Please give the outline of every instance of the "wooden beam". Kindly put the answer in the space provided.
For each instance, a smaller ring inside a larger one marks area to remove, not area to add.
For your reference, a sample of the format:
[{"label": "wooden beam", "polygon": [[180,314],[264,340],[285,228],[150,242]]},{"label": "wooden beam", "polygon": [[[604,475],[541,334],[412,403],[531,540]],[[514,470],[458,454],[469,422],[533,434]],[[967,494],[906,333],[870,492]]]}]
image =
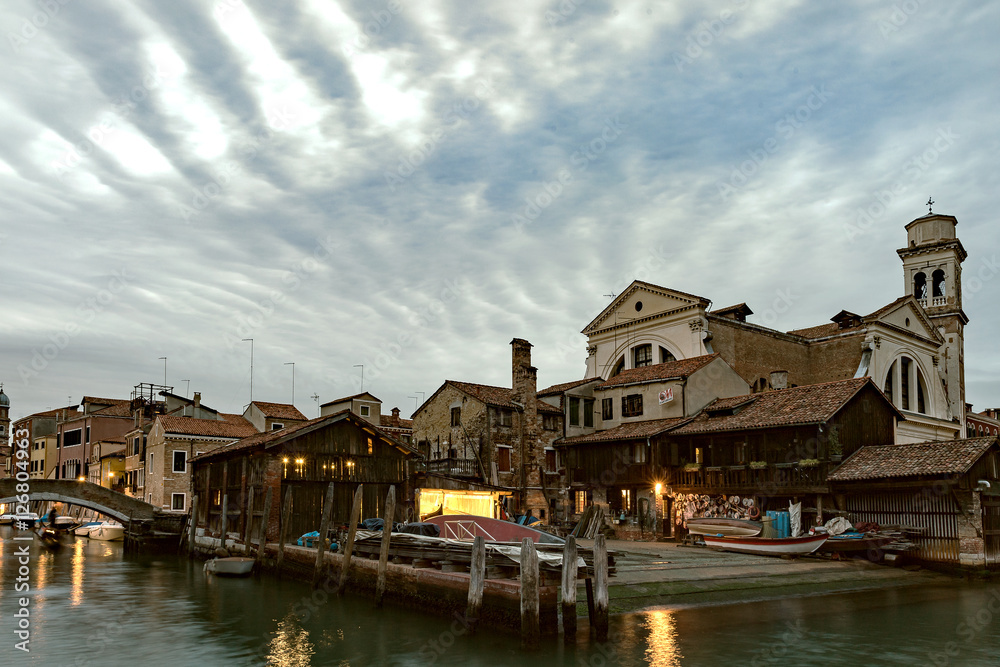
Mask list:
[{"label": "wooden beam", "polygon": [[482,607],[486,565],[485,548],[485,539],[481,535],[474,538],[472,549],[472,558],[470,568],[470,579],[466,617],[466,622],[474,635]]},{"label": "wooden beam", "polygon": [[350,518],[347,542],[345,546],[344,554],[340,576],[340,580],[337,587],[337,595],[342,595],[345,591],[356,531],[361,509],[363,485],[359,484],[355,493]]},{"label": "wooden beam", "polygon": [[276,565],[277,570],[280,575],[284,557],[285,542],[287,542],[292,510],[292,488],[287,486],[282,509],[282,513],[280,521],[277,558]]},{"label": "wooden beam", "polygon": [[332,508],[334,500],[335,485],[332,481],[328,486],[322,514],[318,540],[317,541],[317,552],[312,585],[315,589],[319,584],[320,579],[322,575],[325,553],[327,550],[327,536],[332,512]]},{"label": "wooden beam", "polygon": [[565,643],[569,644],[574,643],[577,627],[577,576],[578,572],[577,561],[577,551],[576,538],[570,534],[566,541],[563,553],[561,586],[562,590],[562,606],[564,637]]},{"label": "wooden beam", "polygon": [[268,524],[271,511],[272,501],[272,494],[273,488],[268,486],[265,494],[264,511],[259,532],[258,545],[256,560],[258,567],[262,561],[265,554],[267,540]]},{"label": "wooden beam", "polygon": [[522,647],[529,649],[536,648],[539,642],[540,630],[538,560],[533,541],[529,538],[523,538],[521,548],[520,561],[520,581],[521,627]]},{"label": "wooden beam", "polygon": [[375,594],[375,607],[381,607],[385,589],[385,584],[389,550],[395,509],[395,486],[390,486],[388,491],[383,521],[383,531],[380,554],[378,565],[376,589]]},{"label": "wooden beam", "polygon": [[188,553],[189,557],[193,557],[195,548],[195,544],[197,523],[197,517],[199,498],[197,494],[195,494],[192,499],[191,510],[191,517],[189,526],[188,547]]},{"label": "wooden beam", "polygon": [[246,508],[244,514],[244,524],[242,534],[243,540],[245,547],[245,555],[249,556],[251,546],[252,512],[255,490],[252,485],[249,489]]}]

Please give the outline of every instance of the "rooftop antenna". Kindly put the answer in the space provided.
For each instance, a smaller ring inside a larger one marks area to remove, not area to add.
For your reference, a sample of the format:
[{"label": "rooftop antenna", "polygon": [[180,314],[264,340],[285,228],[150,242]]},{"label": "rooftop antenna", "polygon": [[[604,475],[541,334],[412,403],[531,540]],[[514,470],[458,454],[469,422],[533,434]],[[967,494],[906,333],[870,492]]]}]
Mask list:
[{"label": "rooftop antenna", "polygon": [[188,396],[189,391],[190,379],[180,380],[188,384],[186,384],[185,398],[189,397]]},{"label": "rooftop antenna", "polygon": [[415,412],[418,406],[417,400],[417,396],[410,396],[407,398],[412,398],[415,402],[414,412]]},{"label": "rooftop antenna", "polygon": [[250,403],[253,404],[253,394],[252,390],[253,384],[253,366],[254,344],[254,338],[246,338],[241,340],[244,342],[248,341],[251,342],[251,350],[250,373]]},{"label": "rooftop antenna", "polygon": [[934,203],[933,199],[930,196],[927,203],[929,210],[928,215],[932,214],[932,206]]},{"label": "rooftop antenna", "polygon": [[318,404],[319,396],[319,395],[315,393],[310,397],[316,402],[317,406],[317,416],[321,416],[319,414],[320,409]]}]

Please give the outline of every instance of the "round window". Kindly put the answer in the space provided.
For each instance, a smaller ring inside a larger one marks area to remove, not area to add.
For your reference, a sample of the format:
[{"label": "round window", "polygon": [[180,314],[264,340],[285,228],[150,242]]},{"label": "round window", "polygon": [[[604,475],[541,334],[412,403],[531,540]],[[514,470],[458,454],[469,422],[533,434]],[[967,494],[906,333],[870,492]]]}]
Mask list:
[{"label": "round window", "polygon": [[643,306],[643,305],[642,301],[637,301],[635,305],[635,310],[638,312],[642,310]]}]

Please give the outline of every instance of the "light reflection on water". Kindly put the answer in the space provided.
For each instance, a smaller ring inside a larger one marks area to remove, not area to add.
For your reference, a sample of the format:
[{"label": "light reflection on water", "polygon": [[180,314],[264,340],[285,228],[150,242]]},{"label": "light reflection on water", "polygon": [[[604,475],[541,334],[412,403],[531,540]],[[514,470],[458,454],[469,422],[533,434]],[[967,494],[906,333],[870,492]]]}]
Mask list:
[{"label": "light reflection on water", "polygon": [[[565,647],[560,638],[547,639],[536,653],[522,653],[517,636],[485,626],[473,637],[447,619],[413,610],[388,607],[376,611],[370,599],[328,596],[300,582],[274,578],[224,579],[203,575],[201,562],[166,556],[123,559],[120,545],[79,539],[53,555],[32,546],[32,661],[23,664],[84,667],[182,667],[186,665],[296,667],[315,664],[344,667],[438,665],[494,667],[502,665],[672,667],[767,665],[996,665],[996,646],[1000,644],[1000,584],[955,584],[933,589],[892,589],[865,593],[686,609],[662,609],[612,618],[611,643],[597,646],[588,635],[584,618],[576,644]],[[14,591],[17,565],[9,529],[0,529],[0,608],[5,623],[20,594]]]}]

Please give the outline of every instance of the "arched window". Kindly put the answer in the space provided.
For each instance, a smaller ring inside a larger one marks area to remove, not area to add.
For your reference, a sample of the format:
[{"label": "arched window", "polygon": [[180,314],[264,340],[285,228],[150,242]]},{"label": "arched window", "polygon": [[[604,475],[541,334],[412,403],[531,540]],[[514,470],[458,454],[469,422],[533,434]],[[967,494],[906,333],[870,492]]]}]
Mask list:
[{"label": "arched window", "polygon": [[[928,414],[929,396],[926,382],[920,369],[911,358],[902,356],[890,366],[885,378],[883,391],[889,401],[899,409],[917,412],[923,414]],[[899,367],[899,379],[897,387],[896,378],[897,363]]]},{"label": "arched window", "polygon": [[937,269],[932,273],[933,285],[933,297],[944,297],[946,286],[945,274],[943,270]]},{"label": "arched window", "polygon": [[676,361],[676,357],[665,348],[662,346],[659,347],[660,359],[660,363],[664,363]]},{"label": "arched window", "polygon": [[894,391],[894,386],[895,362],[889,367],[885,380],[883,391],[886,396],[891,403],[895,404]]},{"label": "arched window", "polygon": [[625,359],[623,355],[618,361],[613,368],[609,377],[614,377],[619,374],[624,370]]},{"label": "arched window", "polygon": [[922,272],[918,272],[914,277],[914,288],[913,293],[915,298],[919,300],[925,300],[927,297],[926,275]]},{"label": "arched window", "polygon": [[905,356],[900,359],[901,366],[900,371],[900,407],[904,410],[910,410],[910,372],[911,360]]}]

